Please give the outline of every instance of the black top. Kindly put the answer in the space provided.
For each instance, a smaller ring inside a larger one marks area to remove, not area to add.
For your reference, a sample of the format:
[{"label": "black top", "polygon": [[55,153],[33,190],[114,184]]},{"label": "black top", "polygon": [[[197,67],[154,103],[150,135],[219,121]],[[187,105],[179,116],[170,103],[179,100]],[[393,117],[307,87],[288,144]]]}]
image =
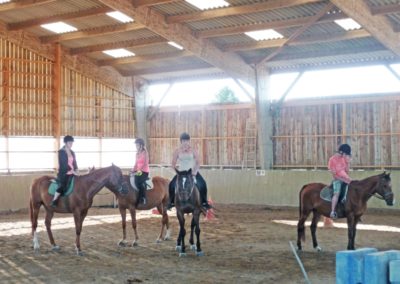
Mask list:
[{"label": "black top", "polygon": [[[70,170],[71,170],[68,164],[68,155],[65,149],[65,146],[58,151],[59,170],[58,175],[60,176],[64,176]],[[78,169],[76,160],[75,153],[71,150],[70,150],[73,157],[74,158],[73,163],[73,170],[77,170]]]}]

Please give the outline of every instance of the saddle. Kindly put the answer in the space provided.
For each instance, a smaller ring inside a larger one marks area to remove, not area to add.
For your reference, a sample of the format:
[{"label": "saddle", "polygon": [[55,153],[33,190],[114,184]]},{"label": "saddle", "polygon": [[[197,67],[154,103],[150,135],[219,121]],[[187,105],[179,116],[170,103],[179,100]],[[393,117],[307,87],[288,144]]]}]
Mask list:
[{"label": "saddle", "polygon": [[[348,185],[342,183],[340,192],[337,206],[336,207],[336,211],[339,218],[345,217],[345,205],[348,189]],[[320,194],[320,198],[328,202],[332,202],[333,192],[333,187],[331,183],[330,185],[326,186],[321,190]]]},{"label": "saddle", "polygon": [[[146,186],[146,190],[152,190],[154,186],[151,178],[149,177],[148,177],[145,182]],[[135,191],[138,191],[138,189],[135,184],[134,175],[131,175],[130,178],[130,183],[132,187]]]},{"label": "saddle", "polygon": [[[53,196],[58,188],[59,188],[60,184],[58,180],[56,179],[51,179],[50,182],[50,184],[48,189],[48,193]],[[62,196],[66,196],[70,195],[73,191],[74,185],[75,177],[72,177],[71,181],[70,181],[68,186],[67,188],[62,195]]]}]

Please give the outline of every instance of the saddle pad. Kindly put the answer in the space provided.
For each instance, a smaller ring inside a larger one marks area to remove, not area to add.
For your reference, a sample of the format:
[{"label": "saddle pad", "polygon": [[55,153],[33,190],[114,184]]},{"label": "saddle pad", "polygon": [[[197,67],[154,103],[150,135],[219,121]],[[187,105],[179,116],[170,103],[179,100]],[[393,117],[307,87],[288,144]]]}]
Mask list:
[{"label": "saddle pad", "polygon": [[[326,201],[331,202],[332,200],[333,192],[333,188],[330,186],[326,186],[321,190],[320,194],[320,198]],[[339,202],[343,203],[347,200],[346,199],[348,188],[348,186],[342,186],[341,189],[339,196]]]},{"label": "saddle pad", "polygon": [[[151,178],[148,178],[146,181],[146,190],[150,190],[153,189],[153,183]],[[134,175],[131,175],[130,178],[130,183],[132,187],[135,191],[138,191],[137,187],[136,187],[134,179]]]},{"label": "saddle pad", "polygon": [[320,194],[320,198],[326,201],[331,202],[332,200],[333,193],[333,189],[329,186],[325,186],[321,191]]},{"label": "saddle pad", "polygon": [[[52,179],[48,189],[48,193],[53,196],[55,196],[54,195],[56,191],[59,186],[59,184],[56,180]],[[74,176],[71,180],[71,181],[67,190],[62,196],[66,196],[70,195],[73,191],[75,177]]]}]

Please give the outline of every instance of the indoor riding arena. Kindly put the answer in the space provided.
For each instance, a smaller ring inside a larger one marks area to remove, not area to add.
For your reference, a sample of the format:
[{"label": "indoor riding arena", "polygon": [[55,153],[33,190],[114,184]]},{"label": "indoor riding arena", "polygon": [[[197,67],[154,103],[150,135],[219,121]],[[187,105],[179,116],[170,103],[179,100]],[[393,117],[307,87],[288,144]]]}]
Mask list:
[{"label": "indoor riding arena", "polygon": [[[0,0],[0,272],[0,283],[365,283],[400,283],[400,209],[396,200],[400,195],[400,0],[213,0],[209,6],[203,0],[136,0]],[[200,163],[199,172],[207,183],[209,211],[200,206],[200,180],[191,176],[172,184],[176,206],[168,210],[169,196],[168,184],[178,172],[172,167],[173,159],[183,144],[180,134],[190,133],[191,159]],[[74,140],[73,147],[79,171],[73,172],[73,186],[52,206],[53,193],[49,188],[60,169],[59,150],[71,145],[69,135]],[[329,219],[333,189],[327,188],[328,195],[321,197],[320,189],[333,183],[333,173],[328,170],[328,161],[335,156],[346,157],[349,168],[342,169],[352,180],[342,193],[346,198],[336,206],[339,219]],[[149,157],[151,186],[146,190],[147,204],[141,204],[129,176],[137,163],[137,138],[143,138]],[[181,231],[178,217],[185,203],[193,206],[193,212],[201,212],[198,231],[190,213],[184,214],[186,254],[177,241]],[[123,199],[130,208],[137,208],[134,223],[128,209],[125,238],[122,225]],[[189,199],[182,201],[181,187],[191,183]],[[156,194],[157,176],[164,178],[160,197]],[[306,221],[303,242],[301,220],[306,211],[311,214]],[[351,153],[339,151],[341,145],[349,145]],[[193,223],[195,244],[189,243]],[[309,186],[320,187],[308,195]],[[131,227],[137,223],[137,238]],[[355,26],[344,27],[344,22]]]}]

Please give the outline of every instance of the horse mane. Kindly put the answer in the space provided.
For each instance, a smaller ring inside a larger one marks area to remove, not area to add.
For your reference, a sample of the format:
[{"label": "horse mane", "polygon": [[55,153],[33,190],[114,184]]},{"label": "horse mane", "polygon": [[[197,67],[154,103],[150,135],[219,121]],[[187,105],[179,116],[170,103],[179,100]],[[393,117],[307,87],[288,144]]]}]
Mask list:
[{"label": "horse mane", "polygon": [[353,180],[351,183],[352,187],[357,188],[355,189],[364,188],[365,184],[371,181],[371,179],[378,179],[383,177],[384,178],[388,181],[392,180],[391,179],[390,176],[390,172],[389,174],[385,174],[387,173],[385,172],[382,173],[377,175],[367,177],[361,180]]}]

